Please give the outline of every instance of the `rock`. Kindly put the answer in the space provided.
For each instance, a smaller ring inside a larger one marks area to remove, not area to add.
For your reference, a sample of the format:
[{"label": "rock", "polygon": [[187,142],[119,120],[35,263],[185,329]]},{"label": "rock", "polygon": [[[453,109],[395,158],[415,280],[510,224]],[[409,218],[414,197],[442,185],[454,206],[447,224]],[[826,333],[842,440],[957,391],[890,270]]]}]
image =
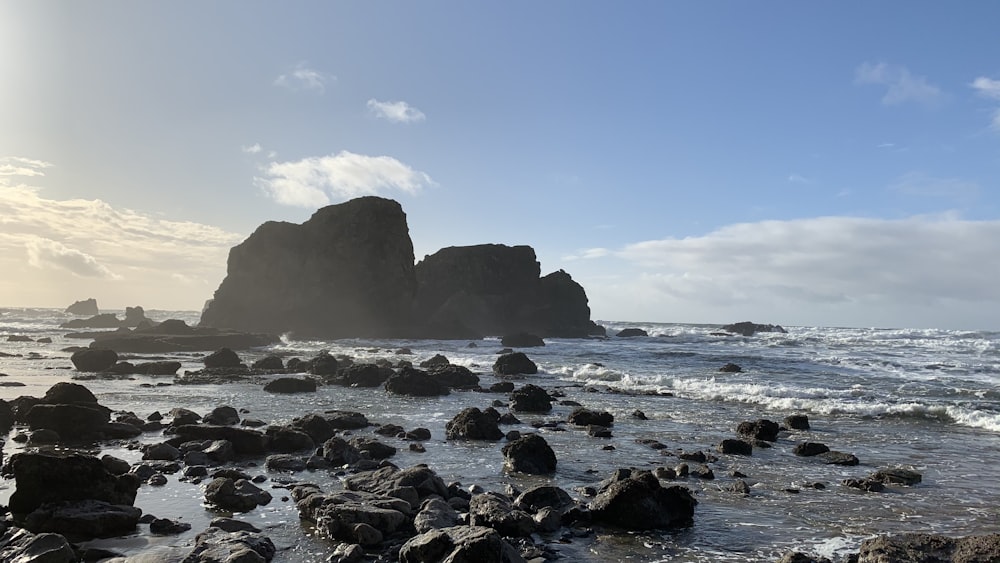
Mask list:
[{"label": "rock", "polygon": [[98,400],[89,389],[82,385],[68,382],[58,382],[48,389],[42,399],[42,402],[50,404],[71,404],[76,403],[93,404],[97,404]]},{"label": "rock", "polygon": [[922,482],[922,475],[916,471],[900,468],[892,468],[890,469],[878,470],[871,475],[871,479],[888,485],[900,485],[911,486]]},{"label": "rock", "polygon": [[688,489],[680,486],[662,487],[656,477],[645,471],[618,470],[609,482],[601,490],[590,506],[592,516],[595,521],[629,530],[667,529],[688,526],[693,522],[694,508],[697,503]]},{"label": "rock", "polygon": [[51,533],[34,534],[24,528],[8,527],[0,537],[0,561],[4,561],[20,563],[75,563],[78,558],[66,538],[59,534]]},{"label": "rock", "polygon": [[77,301],[66,308],[65,312],[73,315],[82,316],[95,316],[99,314],[99,311],[96,299],[92,298],[81,301]]},{"label": "rock", "polygon": [[444,500],[437,498],[430,498],[421,504],[420,510],[414,518],[414,527],[418,533],[424,533],[433,529],[440,529],[455,526],[460,523],[460,517],[458,512]]},{"label": "rock", "polygon": [[132,331],[126,329],[93,335],[94,341],[90,344],[90,348],[108,348],[123,353],[165,353],[170,352],[216,350],[224,347],[235,350],[266,346],[280,342],[279,336],[269,334],[257,334],[203,327],[189,327],[181,320],[167,320],[154,327],[139,327]]},{"label": "rock", "polygon": [[363,413],[353,411],[332,410],[323,412],[326,420],[332,428],[345,430],[365,428],[371,424]]},{"label": "rock", "polygon": [[361,452],[340,437],[332,437],[323,444],[322,451],[322,456],[330,465],[336,466],[353,465],[362,459]]},{"label": "rock", "polygon": [[742,367],[734,363],[730,362],[719,368],[718,372],[729,373],[740,373],[743,371]]},{"label": "rock", "polygon": [[627,328],[618,332],[616,336],[621,338],[642,337],[648,337],[648,332],[642,329],[638,328]]},{"label": "rock", "polygon": [[322,352],[307,362],[307,372],[313,375],[325,377],[337,375],[339,367],[339,361],[333,356],[325,352]]},{"label": "rock", "polygon": [[[301,518],[314,523],[316,530],[327,537],[358,543],[381,542],[381,537],[390,536],[407,523],[412,506],[402,499],[361,491],[341,491],[324,495],[314,486],[306,485],[293,487],[292,494]],[[359,529],[358,524],[366,526]]]},{"label": "rock", "polygon": [[224,531],[229,532],[245,531],[250,532],[258,532],[262,531],[252,524],[251,523],[226,517],[217,517],[212,519],[209,525],[213,528],[218,528]]},{"label": "rock", "polygon": [[268,449],[275,452],[286,453],[300,452],[307,450],[314,450],[316,445],[313,439],[306,433],[289,427],[277,426],[269,426],[266,431],[268,442]]},{"label": "rock", "polygon": [[217,477],[207,485],[205,492],[206,501],[220,508],[237,512],[247,512],[254,509],[259,505],[267,505],[272,499],[270,494],[244,479],[235,480],[225,477]]},{"label": "rock", "polygon": [[240,423],[240,417],[238,411],[234,408],[230,406],[220,406],[215,408],[207,415],[203,419],[206,424],[225,426],[234,425]]},{"label": "rock", "polygon": [[780,429],[778,424],[766,419],[758,419],[757,421],[749,422],[743,422],[738,425],[736,431],[740,436],[756,440],[760,440],[768,442],[775,442]]},{"label": "rock", "polygon": [[71,357],[71,361],[78,371],[87,372],[100,372],[109,369],[117,363],[119,357],[115,351],[108,349],[88,349],[75,352]]},{"label": "rock", "polygon": [[497,419],[473,407],[462,410],[446,425],[446,437],[450,440],[460,439],[473,440],[500,440],[504,435],[498,427]]},{"label": "rock", "polygon": [[423,338],[476,338],[486,335],[500,335],[526,332],[545,337],[585,337],[598,331],[597,326],[591,321],[585,291],[562,270],[540,278],[540,267],[532,247],[489,244],[474,246],[445,248],[426,258],[416,265],[415,272],[418,287],[415,305],[416,316],[424,321]]},{"label": "rock", "polygon": [[15,490],[9,500],[8,507],[14,514],[27,514],[46,503],[56,503],[64,501],[99,500],[118,505],[133,505],[140,482],[134,475],[115,475],[108,471],[99,458],[77,454],[63,455],[22,452],[11,455],[0,472],[7,477],[13,476],[15,480]]},{"label": "rock", "polygon": [[135,364],[132,369],[131,373],[154,376],[163,375],[174,375],[181,366],[181,363],[176,361],[155,361],[153,362],[146,362]]},{"label": "rock", "polygon": [[399,563],[436,563],[445,561],[454,562],[498,563],[525,563],[524,559],[513,546],[503,539],[498,532],[488,527],[476,526],[457,526],[425,532],[410,539],[401,547],[399,554]]},{"label": "rock", "polygon": [[367,363],[361,364],[354,364],[343,369],[338,374],[344,385],[355,387],[376,387],[384,384],[394,373],[393,369],[381,367],[375,364]]},{"label": "rock", "polygon": [[511,334],[501,337],[501,344],[506,347],[518,348],[525,347],[541,347],[546,345],[543,339],[537,335],[521,332],[519,333]]},{"label": "rock", "polygon": [[264,222],[248,239],[230,250],[227,275],[202,314],[200,325],[325,338],[383,338],[406,337],[410,331],[410,317],[416,290],[413,249],[403,211],[398,202],[378,197],[364,197],[318,209],[308,221],[300,225],[282,222]]},{"label": "rock", "polygon": [[732,324],[723,325],[722,330],[748,337],[752,336],[756,333],[761,332],[769,332],[786,333],[787,331],[779,325],[761,324],[757,324],[746,321]]},{"label": "rock", "polygon": [[823,461],[823,463],[830,465],[851,466],[859,465],[860,461],[857,457],[851,454],[835,451],[828,451],[815,456],[819,459]]},{"label": "rock", "polygon": [[549,474],[555,472],[557,463],[555,453],[542,436],[535,434],[527,434],[505,445],[501,450],[504,457],[504,467],[509,471],[533,474]]},{"label": "rock", "polygon": [[125,318],[122,322],[121,326],[128,327],[137,327],[143,324],[144,322],[148,323],[152,322],[145,316],[144,309],[140,306],[136,306],[134,307],[126,307],[125,314]]},{"label": "rock", "polygon": [[450,364],[449,360],[444,356],[440,354],[436,354],[431,358],[423,361],[419,363],[419,367],[424,368],[428,368],[436,366],[442,366]]},{"label": "rock", "polygon": [[289,428],[301,431],[308,435],[312,439],[314,443],[322,443],[335,435],[335,429],[323,416],[311,413],[295,419],[286,426]]},{"label": "rock", "polygon": [[95,403],[87,404],[83,403],[73,404],[49,404],[39,403],[31,408],[25,416],[25,420],[31,430],[47,429],[57,432],[62,439],[77,440],[97,438],[110,421],[110,410]]},{"label": "rock", "polygon": [[603,438],[608,438],[612,437],[612,433],[610,429],[604,426],[593,424],[586,426],[587,434],[592,437]]},{"label": "rock", "polygon": [[921,533],[914,533],[891,536],[881,536],[864,540],[861,545],[857,561],[861,563],[932,563],[937,562],[972,563],[1000,561],[1000,534],[995,534],[957,538]]},{"label": "rock", "polygon": [[122,323],[114,314],[108,313],[94,315],[86,319],[74,319],[60,324],[60,328],[68,328],[72,329],[85,328],[111,328],[116,329],[122,327]]},{"label": "rock", "polygon": [[197,423],[202,420],[201,416],[193,411],[183,408],[174,408],[168,413],[172,419],[171,426],[176,428],[185,425],[192,425]]},{"label": "rock", "polygon": [[177,535],[191,529],[191,524],[176,521],[165,518],[156,518],[149,523],[150,533],[154,535]]},{"label": "rock", "polygon": [[267,371],[276,370],[284,370],[284,365],[282,359],[278,356],[270,355],[254,361],[251,367],[256,370],[263,370]]},{"label": "rock", "polygon": [[479,377],[471,372],[468,368],[458,365],[448,364],[433,367],[429,369],[429,375],[447,387],[461,389],[477,388],[479,384]]},{"label": "rock", "polygon": [[789,415],[783,420],[787,428],[797,430],[808,430],[810,427],[808,416],[803,414],[799,414],[795,415]]},{"label": "rock", "polygon": [[573,500],[565,490],[551,485],[538,485],[518,495],[515,501],[515,506],[530,513],[536,513],[544,508],[551,508],[561,512],[565,511],[575,504]]},{"label": "rock", "polygon": [[357,450],[367,455],[369,459],[378,460],[386,459],[395,455],[397,451],[397,448],[390,446],[372,438],[357,436],[350,439],[349,444]]},{"label": "rock", "polygon": [[6,337],[8,342],[34,342],[33,338],[23,335],[10,335]]},{"label": "rock", "polygon": [[128,461],[106,454],[100,458],[100,459],[103,466],[112,474],[118,476],[125,474],[130,470],[131,466]]},{"label": "rock", "polygon": [[522,352],[512,352],[500,356],[495,362],[493,366],[493,372],[498,375],[536,374],[538,371],[537,365],[532,361]]},{"label": "rock", "polygon": [[523,412],[529,412],[546,413],[551,411],[551,406],[552,400],[548,393],[543,389],[532,384],[528,384],[512,392],[510,398],[512,410]]},{"label": "rock", "polygon": [[811,442],[804,442],[796,445],[793,449],[793,453],[798,456],[809,457],[819,455],[830,451],[829,447],[821,443]]},{"label": "rock", "polygon": [[718,445],[718,451],[723,454],[742,455],[748,456],[752,454],[752,444],[742,440],[732,439],[725,439]]},{"label": "rock", "polygon": [[861,479],[857,478],[849,478],[843,480],[842,483],[845,486],[870,492],[879,492],[884,490],[884,486],[881,482],[868,478]]},{"label": "rock", "polygon": [[349,490],[356,491],[361,491],[388,496],[395,496],[407,489],[411,490],[415,496],[416,502],[409,503],[415,508],[419,507],[419,502],[431,496],[436,495],[442,498],[447,498],[451,496],[445,483],[430,469],[422,464],[402,470],[389,466],[380,468],[376,470],[360,472],[344,479],[344,487]]},{"label": "rock", "polygon": [[473,495],[470,501],[469,516],[469,522],[471,526],[484,526],[494,529],[503,536],[518,537],[528,536],[536,530],[536,524],[530,515],[519,509],[515,508],[512,502],[505,496],[491,492]]},{"label": "rock", "polygon": [[488,390],[491,392],[500,393],[509,393],[513,391],[515,387],[514,383],[510,381],[500,381],[502,382],[492,383]]},{"label": "rock", "polygon": [[449,388],[420,369],[412,368],[403,368],[399,373],[392,376],[385,382],[385,388],[389,393],[412,396],[435,396],[446,395],[450,393]]},{"label": "rock", "polygon": [[307,467],[306,462],[300,457],[288,454],[275,454],[267,456],[265,463],[265,467],[270,471],[284,471],[293,472],[304,471]]},{"label": "rock", "polygon": [[25,517],[23,527],[35,533],[51,532],[75,537],[94,538],[120,536],[134,532],[142,513],[141,509],[129,505],[119,505],[97,500],[89,499],[44,504],[34,510]]},{"label": "rock", "polygon": [[258,533],[246,531],[227,532],[219,528],[210,527],[196,536],[196,544],[192,551],[183,559],[184,563],[263,563],[272,560],[277,549],[269,538]]},{"label": "rock", "polygon": [[788,552],[779,559],[777,563],[832,563],[827,557],[812,557],[799,552]]},{"label": "rock", "polygon": [[283,377],[268,382],[264,387],[264,391],[272,393],[293,393],[316,392],[317,388],[316,381],[311,378],[301,378]]},{"label": "rock", "polygon": [[568,422],[575,425],[580,426],[597,425],[607,427],[613,425],[614,417],[606,411],[596,411],[581,407],[574,410],[568,417]]},{"label": "rock", "polygon": [[203,362],[206,368],[227,368],[240,367],[243,365],[238,355],[233,350],[224,347],[215,351],[204,358]]},{"label": "rock", "polygon": [[163,442],[156,444],[151,444],[145,447],[142,456],[142,460],[160,460],[173,461],[178,459],[182,456],[180,450],[168,443]]},{"label": "rock", "polygon": [[182,442],[196,440],[227,440],[232,443],[235,453],[239,455],[250,455],[261,456],[268,452],[267,446],[268,442],[266,436],[258,431],[238,427],[192,424],[177,427],[171,429]]}]

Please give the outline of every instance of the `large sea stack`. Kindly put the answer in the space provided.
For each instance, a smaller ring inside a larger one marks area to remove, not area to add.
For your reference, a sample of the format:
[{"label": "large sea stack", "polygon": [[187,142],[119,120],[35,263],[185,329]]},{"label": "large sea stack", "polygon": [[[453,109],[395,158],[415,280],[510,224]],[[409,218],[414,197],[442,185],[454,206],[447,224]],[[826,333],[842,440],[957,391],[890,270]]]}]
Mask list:
[{"label": "large sea stack", "polygon": [[364,197],[322,208],[301,225],[284,222],[265,222],[247,240],[230,250],[227,275],[202,314],[200,325],[254,332],[293,333],[297,336],[330,337],[401,337],[411,333],[410,316],[416,289],[413,249],[404,212],[396,201],[375,197]]},{"label": "large sea stack", "polygon": [[404,212],[396,201],[376,197],[365,197],[322,208],[302,225],[271,221],[260,226],[247,240],[230,250],[228,274],[201,316],[201,325],[252,332],[291,333],[297,337],[342,338],[468,338],[524,332],[551,337],[583,337],[604,332],[591,321],[585,290],[561,270],[541,278],[534,250],[528,246],[486,245],[444,248],[414,266],[414,255]]}]

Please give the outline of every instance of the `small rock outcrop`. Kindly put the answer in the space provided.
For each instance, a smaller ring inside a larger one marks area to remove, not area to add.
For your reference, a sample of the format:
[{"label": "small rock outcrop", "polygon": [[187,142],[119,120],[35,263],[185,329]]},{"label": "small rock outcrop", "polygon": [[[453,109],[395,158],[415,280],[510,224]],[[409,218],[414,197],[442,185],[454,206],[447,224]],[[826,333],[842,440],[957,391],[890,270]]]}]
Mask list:
[{"label": "small rock outcrop", "polygon": [[65,312],[73,315],[82,316],[95,316],[99,314],[99,311],[96,299],[92,298],[89,298],[85,300],[75,302],[66,308]]},{"label": "small rock outcrop", "polygon": [[504,457],[504,466],[508,471],[542,475],[555,472],[557,464],[555,453],[542,436],[535,434],[527,434],[505,445],[501,450]]},{"label": "small rock outcrop", "polygon": [[624,468],[616,471],[599,493],[590,506],[593,519],[598,522],[629,530],[667,529],[688,526],[693,522],[694,508],[697,502],[687,488],[679,486],[663,487],[654,475],[646,471],[631,471]]},{"label": "small rock outcrop", "polygon": [[446,425],[446,437],[450,440],[462,439],[469,440],[480,440],[497,441],[504,437],[504,433],[499,429],[497,418],[472,406],[461,411],[450,421]]},{"label": "small rock outcrop", "polygon": [[117,363],[118,359],[118,355],[115,351],[108,349],[87,349],[74,352],[71,357],[71,361],[76,369],[83,372],[101,372],[109,369]]},{"label": "small rock outcrop", "polygon": [[510,394],[511,408],[516,411],[525,412],[547,413],[551,410],[552,398],[544,389],[532,384],[528,384],[514,391]]},{"label": "small rock outcrop", "polygon": [[919,563],[937,562],[970,563],[1000,561],[1000,534],[995,534],[954,538],[938,535],[915,533],[892,536],[880,536],[863,541],[857,558],[858,563]]},{"label": "small rock outcrop", "polygon": [[723,325],[722,330],[728,332],[738,334],[746,337],[750,337],[759,332],[767,332],[786,333],[787,331],[779,325],[763,324],[758,324],[747,321]]},{"label": "small rock outcrop", "polygon": [[399,561],[403,563],[436,563],[442,561],[464,561],[482,563],[524,563],[524,559],[512,545],[502,538],[496,530],[483,526],[455,526],[450,528],[435,529],[416,536],[407,541],[399,551]]},{"label": "small rock outcrop", "polygon": [[119,476],[110,473],[99,458],[79,454],[61,455],[23,452],[12,455],[3,466],[2,475],[15,477],[16,488],[9,501],[9,510],[16,514],[28,514],[44,504],[68,501],[97,500],[116,505],[133,505],[140,482],[135,475],[127,474]]},{"label": "small rock outcrop", "polygon": [[498,375],[536,374],[538,371],[537,365],[522,352],[513,352],[501,355],[495,362],[493,366],[493,372]]},{"label": "small rock outcrop", "polygon": [[616,336],[622,338],[640,337],[644,337],[648,336],[648,332],[642,329],[638,328],[625,328],[617,333]]}]

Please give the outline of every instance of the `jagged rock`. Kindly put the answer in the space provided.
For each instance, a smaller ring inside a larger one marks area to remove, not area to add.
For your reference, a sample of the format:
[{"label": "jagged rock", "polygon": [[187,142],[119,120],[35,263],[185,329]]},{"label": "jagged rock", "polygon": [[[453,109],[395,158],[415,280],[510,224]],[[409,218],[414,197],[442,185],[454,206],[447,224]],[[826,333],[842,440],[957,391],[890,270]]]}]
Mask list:
[{"label": "jagged rock", "polygon": [[418,396],[435,396],[446,395],[450,393],[449,388],[420,369],[412,368],[403,368],[399,373],[392,376],[385,382],[385,388],[388,392],[401,395]]},{"label": "jagged rock", "polygon": [[630,530],[666,529],[687,526],[693,522],[694,508],[697,503],[687,488],[678,486],[662,487],[657,478],[647,471],[618,470],[596,497],[590,506],[592,516],[595,521]]},{"label": "jagged rock", "polygon": [[317,414],[311,413],[292,420],[287,427],[301,431],[307,434],[316,443],[322,443],[335,435],[335,429],[326,418]]},{"label": "jagged rock", "polygon": [[134,531],[142,514],[142,510],[130,505],[113,504],[103,501],[89,499],[77,501],[66,501],[41,505],[26,516],[23,524],[24,528],[36,533],[57,533],[74,537],[95,538],[125,535]]},{"label": "jagged rock", "polygon": [[0,537],[0,561],[4,561],[20,563],[73,563],[77,562],[77,557],[71,545],[62,535],[52,533],[34,534],[24,528],[8,527]]},{"label": "jagged rock", "polygon": [[775,442],[780,429],[779,425],[772,421],[765,419],[760,419],[750,422],[751,421],[741,422],[735,431],[741,436],[755,440],[760,440],[768,442]]},{"label": "jagged rock", "polygon": [[71,361],[78,371],[87,372],[100,372],[108,369],[115,365],[118,360],[118,356],[115,351],[108,349],[89,349],[78,351],[72,354]]},{"label": "jagged rock", "polygon": [[779,325],[763,324],[757,324],[747,321],[724,325],[722,330],[748,337],[752,336],[758,332],[767,332],[786,333],[787,331]]},{"label": "jagged rock", "polygon": [[493,492],[472,495],[469,510],[470,526],[483,526],[492,528],[502,535],[513,537],[530,536],[536,529],[536,524],[530,515],[519,509],[515,508],[511,500],[504,496]]},{"label": "jagged rock", "polygon": [[[313,522],[320,533],[331,538],[366,544],[381,541],[381,537],[390,536],[407,523],[411,508],[410,504],[401,499],[363,491],[340,491],[324,495],[313,485],[293,487],[292,494],[301,518]],[[372,533],[372,529],[378,532],[378,536]],[[358,528],[362,524],[367,527]]]},{"label": "jagged rock", "polygon": [[377,460],[382,460],[393,456],[397,453],[397,448],[388,445],[371,438],[356,436],[349,441],[350,445],[360,452],[365,453],[370,459]]},{"label": "jagged rock", "polygon": [[501,450],[504,457],[504,467],[510,471],[533,474],[549,474],[555,472],[557,460],[554,452],[542,436],[535,434],[528,434],[506,444]]},{"label": "jagged rock", "polygon": [[334,410],[324,411],[324,417],[332,428],[345,430],[365,428],[371,424],[363,413],[352,411]]},{"label": "jagged rock", "polygon": [[740,373],[743,371],[742,367],[734,363],[730,362],[719,368],[718,371],[724,373]]},{"label": "jagged rock", "polygon": [[336,376],[340,367],[339,362],[335,357],[325,352],[322,352],[308,361],[306,367],[306,371],[311,374],[323,377]]},{"label": "jagged rock", "polygon": [[718,445],[718,450],[720,453],[736,455],[752,455],[752,444],[742,440],[732,439],[725,439]]},{"label": "jagged rock", "polygon": [[122,323],[115,314],[109,313],[95,315],[86,319],[74,319],[60,324],[60,328],[68,328],[72,329],[83,328],[112,328],[116,329],[121,327]]},{"label": "jagged rock", "polygon": [[104,467],[112,474],[116,476],[125,474],[130,470],[131,466],[128,461],[106,454],[100,458],[100,459]]},{"label": "jagged rock", "polygon": [[260,563],[272,560],[277,549],[269,538],[258,533],[246,531],[227,532],[219,528],[210,527],[196,536],[196,545],[183,561],[183,563]]},{"label": "jagged rock", "polygon": [[432,358],[419,362],[419,367],[424,368],[428,368],[436,366],[442,366],[447,365],[450,363],[447,357],[440,354],[435,354]]},{"label": "jagged rock", "polygon": [[144,460],[158,460],[173,461],[181,458],[181,451],[177,448],[166,442],[151,444],[144,448],[142,458]]},{"label": "jagged rock", "polygon": [[575,504],[573,500],[566,491],[558,487],[550,485],[539,485],[521,493],[515,500],[515,506],[530,513],[535,513],[544,508],[550,508],[555,509],[561,512],[567,510]]},{"label": "jagged rock", "polygon": [[196,440],[227,440],[231,442],[237,455],[264,455],[267,451],[267,436],[257,431],[238,427],[192,424],[177,427],[171,429],[182,442]]},{"label": "jagged rock", "polygon": [[420,510],[414,518],[414,527],[418,533],[423,533],[435,529],[440,529],[454,526],[460,524],[460,517],[458,512],[444,500],[437,498],[429,498],[421,504]]},{"label": "jagged rock", "polygon": [[532,384],[528,384],[512,392],[510,398],[512,410],[523,412],[531,412],[546,413],[551,411],[551,406],[552,400],[548,393],[543,389]]},{"label": "jagged rock", "polygon": [[823,463],[830,465],[851,466],[859,465],[860,461],[855,455],[836,451],[829,451],[815,456],[819,459],[823,461]]},{"label": "jagged rock", "polygon": [[892,468],[890,469],[878,470],[871,475],[871,479],[889,485],[895,484],[900,485],[911,486],[922,482],[922,475],[918,472],[912,470],[900,468]]},{"label": "jagged rock", "polygon": [[259,505],[267,505],[272,499],[270,494],[244,479],[235,480],[225,477],[217,477],[206,486],[205,497],[208,502],[221,508],[238,512],[247,512],[254,509]]},{"label": "jagged rock", "polygon": [[615,335],[618,337],[624,338],[637,337],[648,337],[648,332],[642,329],[638,328],[627,328],[620,331]]},{"label": "jagged rock", "polygon": [[360,472],[345,479],[344,484],[346,489],[402,498],[407,496],[405,492],[409,490],[412,496],[408,502],[416,509],[421,501],[433,495],[445,498],[450,497],[448,488],[440,477],[429,468],[423,465],[419,465],[402,470],[389,466],[371,471]]},{"label": "jagged rock", "polygon": [[15,490],[8,503],[9,510],[16,514],[27,514],[44,504],[64,501],[99,500],[118,505],[133,505],[140,482],[138,478],[129,474],[118,476],[109,472],[99,458],[77,454],[63,455],[22,452],[11,455],[0,472],[7,477],[13,476],[15,480]]},{"label": "jagged rock", "polygon": [[783,420],[788,429],[800,430],[808,430],[810,427],[808,416],[803,414],[799,414],[795,415],[789,415]]},{"label": "jagged rock", "polygon": [[478,376],[471,372],[471,370],[463,366],[450,364],[431,367],[427,372],[430,376],[449,388],[465,389],[478,387],[480,381]]},{"label": "jagged rock", "polygon": [[473,407],[464,409],[446,424],[446,439],[489,440],[495,441],[501,439],[504,435],[498,427],[497,419],[477,408]]},{"label": "jagged rock", "polygon": [[493,372],[498,375],[536,374],[538,371],[537,365],[532,361],[522,352],[512,352],[500,356],[495,362],[493,366]]},{"label": "jagged rock", "polygon": [[353,465],[362,459],[361,452],[340,437],[332,437],[323,444],[322,449],[322,458],[334,466]]},{"label": "jagged rock", "polygon": [[501,338],[501,344],[506,347],[518,348],[521,347],[541,347],[546,345],[543,339],[537,335],[521,332],[514,334],[506,335]]},{"label": "jagged rock", "polygon": [[497,531],[487,527],[477,526],[457,526],[425,532],[410,539],[401,547],[399,554],[399,563],[436,563],[445,561],[454,562],[499,563],[525,563],[524,559],[513,546],[503,539]]},{"label": "jagged rock", "polygon": [[354,364],[341,370],[338,375],[344,385],[358,387],[376,387],[384,384],[394,373],[392,369],[379,366],[375,364],[367,363],[361,364]]},{"label": "jagged rock", "polygon": [[568,422],[575,425],[580,426],[597,425],[607,427],[613,425],[614,417],[606,411],[597,411],[588,409],[583,407],[578,407],[568,417]]},{"label": "jagged rock", "polygon": [[218,528],[224,531],[229,532],[245,531],[250,532],[258,532],[262,531],[251,523],[226,517],[217,517],[212,519],[209,526],[213,528]]},{"label": "jagged rock", "polygon": [[165,518],[154,518],[149,524],[150,533],[154,535],[177,535],[191,529],[191,524],[176,521]]},{"label": "jagged rock", "polygon": [[240,418],[238,411],[234,408],[230,406],[220,406],[215,408],[208,414],[203,419],[206,424],[225,426],[239,424]]},{"label": "jagged rock", "polygon": [[92,298],[89,298],[85,300],[75,302],[66,308],[65,312],[73,315],[84,316],[95,316],[99,314],[99,311],[96,299]]},{"label": "jagged rock", "polygon": [[202,314],[200,325],[328,338],[357,337],[401,337],[407,335],[416,286],[413,250],[404,213],[397,202],[379,197],[363,197],[317,210],[309,220],[300,225],[281,222],[265,222],[248,238],[230,251],[227,275]]},{"label": "jagged rock", "polygon": [[264,391],[274,393],[293,393],[316,392],[317,388],[316,381],[311,378],[303,378],[283,377],[272,380],[264,386]]},{"label": "jagged rock", "polygon": [[944,536],[920,533],[881,536],[864,540],[861,545],[857,559],[858,563],[935,563],[939,562],[962,563],[1000,562],[1000,534],[994,534],[953,538]]}]

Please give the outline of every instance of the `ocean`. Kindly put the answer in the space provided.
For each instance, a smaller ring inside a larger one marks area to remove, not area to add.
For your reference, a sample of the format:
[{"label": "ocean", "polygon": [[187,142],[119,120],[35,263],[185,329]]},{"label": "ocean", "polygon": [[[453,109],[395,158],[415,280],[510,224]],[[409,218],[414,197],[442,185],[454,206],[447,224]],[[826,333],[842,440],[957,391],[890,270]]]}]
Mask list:
[{"label": "ocean", "polygon": [[[637,533],[598,529],[560,542],[561,533],[534,538],[572,561],[775,561],[790,549],[840,560],[870,536],[904,532],[931,532],[957,536],[1000,532],[1000,332],[786,326],[788,333],[759,333],[751,337],[716,335],[719,325],[597,321],[609,329],[607,339],[546,339],[546,347],[522,349],[539,367],[540,372],[515,383],[533,383],[592,409],[606,410],[615,416],[612,438],[594,438],[568,424],[563,431],[539,430],[556,452],[559,466],[554,476],[544,477],[504,473],[499,443],[444,441],[444,425],[465,406],[487,407],[506,395],[462,391],[438,398],[396,397],[380,389],[322,387],[314,394],[270,395],[257,382],[216,385],[173,385],[171,376],[81,380],[105,406],[145,416],[183,406],[204,415],[215,406],[230,405],[268,423],[283,423],[307,413],[335,409],[361,411],[373,422],[431,429],[425,453],[411,452],[401,440],[379,437],[400,450],[391,460],[401,468],[425,462],[446,481],[500,491],[551,482],[585,501],[580,492],[622,467],[649,469],[677,466],[679,453],[701,451],[712,456],[713,479],[682,478],[675,481],[690,488],[698,502],[692,527],[674,531]],[[14,356],[0,357],[0,399],[42,395],[49,386],[77,375],[63,347],[89,344],[57,326],[71,317],[57,309],[0,308],[0,351]],[[475,341],[399,340],[284,341],[272,347],[239,353],[247,363],[271,353],[307,358],[322,350],[363,361],[411,359],[415,364],[438,353],[480,375],[484,387],[497,380],[490,371],[501,345],[498,337]],[[169,546],[189,545],[216,513],[204,505],[201,487],[177,480],[176,474],[162,487],[143,486],[135,503],[147,513],[192,523],[192,532],[160,539],[144,534],[109,544],[126,555]],[[334,546],[302,524],[285,490],[276,487],[272,503],[240,517],[265,529],[280,550],[274,561],[298,563],[323,559]],[[809,416],[810,430],[783,432],[772,448],[755,448],[751,457],[722,454],[715,449],[723,439],[734,438],[738,423],[764,418],[778,422],[795,413]],[[911,487],[891,486],[879,494],[846,487],[841,481],[887,468],[908,468],[922,473],[923,482]],[[827,465],[792,454],[793,446],[809,440],[859,457],[858,466]],[[273,485],[295,479],[338,488],[340,476],[324,471],[270,475],[260,463],[252,472],[267,475]],[[531,421],[565,420],[573,406],[557,405],[549,415],[518,415],[524,424],[504,428],[532,432]],[[200,352],[141,356],[178,359],[183,371],[200,368]],[[113,443],[101,451],[134,462],[141,458],[138,450]],[[146,311],[151,320],[178,318],[196,324],[196,312]],[[646,330],[648,337],[617,338],[612,335],[629,326]],[[730,491],[738,472],[750,486],[749,496]],[[52,339],[51,343],[6,341],[9,334]],[[15,483],[0,480],[0,502],[5,502]],[[6,457],[24,447],[7,438],[3,451]],[[731,362],[743,367],[742,373],[722,373],[719,368]],[[655,439],[668,447],[657,451],[641,442]],[[140,441],[157,443],[164,437],[146,433]],[[414,354],[400,357],[393,351],[406,347]],[[641,409],[647,420],[632,416]]]}]

